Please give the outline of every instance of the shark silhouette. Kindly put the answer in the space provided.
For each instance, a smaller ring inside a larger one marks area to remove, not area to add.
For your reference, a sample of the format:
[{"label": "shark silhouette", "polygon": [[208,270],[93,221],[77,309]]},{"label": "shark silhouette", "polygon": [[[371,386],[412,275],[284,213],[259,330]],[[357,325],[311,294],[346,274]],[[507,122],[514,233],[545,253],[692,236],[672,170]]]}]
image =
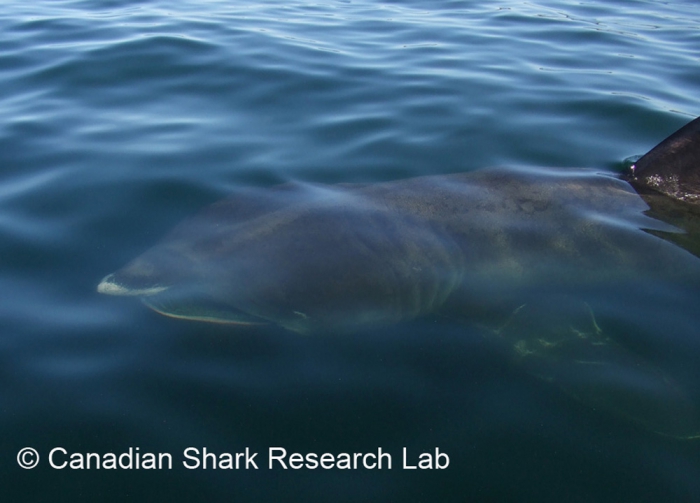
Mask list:
[{"label": "shark silhouette", "polygon": [[265,189],[242,189],[177,226],[164,240],[116,272],[105,277],[96,289],[103,294],[139,296],[153,310],[172,317],[237,325],[275,324],[300,333],[361,330],[365,327],[404,321],[435,313],[479,325],[485,334],[504,345],[523,367],[592,407],[605,409],[659,433],[680,438],[700,436],[700,416],[695,406],[664,373],[604,332],[588,299],[602,292],[619,292],[669,282],[694,292],[700,284],[700,248],[697,244],[700,202],[700,119],[695,119],[640,158],[623,178],[591,169],[494,168],[459,174],[428,176],[374,184],[318,185],[291,183]]}]

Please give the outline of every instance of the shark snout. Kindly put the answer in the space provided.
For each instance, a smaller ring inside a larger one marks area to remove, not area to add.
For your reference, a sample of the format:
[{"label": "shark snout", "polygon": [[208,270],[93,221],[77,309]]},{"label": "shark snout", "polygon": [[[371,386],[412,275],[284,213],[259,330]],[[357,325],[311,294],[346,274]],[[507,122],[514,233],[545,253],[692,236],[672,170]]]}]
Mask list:
[{"label": "shark snout", "polygon": [[151,296],[166,290],[170,287],[162,285],[154,285],[139,287],[130,286],[119,280],[119,276],[118,273],[113,273],[104,277],[97,287],[97,292],[102,294],[126,296]]}]

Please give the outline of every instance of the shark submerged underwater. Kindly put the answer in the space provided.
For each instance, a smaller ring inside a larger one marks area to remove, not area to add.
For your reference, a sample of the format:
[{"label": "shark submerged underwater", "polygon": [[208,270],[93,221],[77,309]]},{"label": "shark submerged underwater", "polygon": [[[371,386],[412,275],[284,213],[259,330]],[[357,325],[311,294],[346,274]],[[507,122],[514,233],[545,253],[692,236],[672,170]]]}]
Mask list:
[{"label": "shark submerged underwater", "polygon": [[[101,281],[96,290],[103,294],[140,296],[148,307],[168,316],[237,325],[275,324],[300,333],[356,330],[437,313],[482,327],[485,334],[509,348],[511,354],[527,371],[553,383],[589,406],[604,409],[660,434],[681,438],[700,438],[700,412],[671,379],[600,327],[589,299],[671,284],[695,293],[700,286],[700,247],[693,238],[700,233],[700,119],[695,119],[641,157],[623,178],[589,169],[555,169],[491,168],[460,174],[428,176],[374,184],[313,185],[290,183],[271,188],[242,190],[177,226],[163,241]],[[618,370],[634,375],[636,386],[626,386]]]}]

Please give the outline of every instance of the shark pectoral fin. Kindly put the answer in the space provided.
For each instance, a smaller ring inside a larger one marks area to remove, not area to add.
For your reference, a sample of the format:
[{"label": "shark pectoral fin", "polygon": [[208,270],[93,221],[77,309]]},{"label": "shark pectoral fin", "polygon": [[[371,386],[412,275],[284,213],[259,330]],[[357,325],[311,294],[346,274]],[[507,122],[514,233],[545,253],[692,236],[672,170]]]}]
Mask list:
[{"label": "shark pectoral fin", "polygon": [[536,307],[525,304],[518,307],[494,333],[509,347],[514,359],[530,373],[557,386],[568,394],[591,408],[604,410],[636,423],[653,432],[678,439],[700,438],[700,415],[696,407],[670,378],[645,359],[616,342],[602,330],[589,306],[581,301],[578,306],[564,303]]},{"label": "shark pectoral fin", "polygon": [[167,299],[155,297],[142,298],[142,302],[151,309],[160,314],[173,318],[204,322],[245,326],[262,325],[267,324],[266,322],[224,305],[213,302],[193,301],[176,301],[172,299]]}]

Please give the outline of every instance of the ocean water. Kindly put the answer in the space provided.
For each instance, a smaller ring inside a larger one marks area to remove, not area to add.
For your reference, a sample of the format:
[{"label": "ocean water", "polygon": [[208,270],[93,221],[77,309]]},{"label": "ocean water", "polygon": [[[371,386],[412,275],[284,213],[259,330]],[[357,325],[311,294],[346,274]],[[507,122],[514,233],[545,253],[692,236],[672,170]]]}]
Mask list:
[{"label": "ocean water", "polygon": [[[695,2],[511,1],[482,4],[456,0],[287,2],[52,0],[9,1],[0,10],[0,467],[3,501],[441,501],[595,502],[696,501],[700,498],[700,444],[663,437],[580,402],[513,364],[473,328],[432,318],[355,333],[303,336],[274,327],[243,329],[164,318],[133,299],[98,295],[95,288],[101,279],[153,245],[178,222],[241,187],[263,188],[290,181],[314,183],[378,182],[497,166],[587,167],[617,173],[628,156],[641,154],[700,113],[700,13]],[[700,291],[663,286],[605,300],[605,320],[632,347],[655,360],[700,405]],[[269,469],[266,455],[272,446],[300,453],[390,453],[392,469]],[[58,465],[73,453],[171,453],[173,469],[57,469],[48,464],[51,450]],[[218,453],[257,452],[257,468],[183,467],[185,449]],[[404,447],[413,466],[422,452],[448,454],[449,467],[427,470],[401,468]],[[17,455],[25,446],[35,448],[41,460],[35,469],[20,468]]]}]

